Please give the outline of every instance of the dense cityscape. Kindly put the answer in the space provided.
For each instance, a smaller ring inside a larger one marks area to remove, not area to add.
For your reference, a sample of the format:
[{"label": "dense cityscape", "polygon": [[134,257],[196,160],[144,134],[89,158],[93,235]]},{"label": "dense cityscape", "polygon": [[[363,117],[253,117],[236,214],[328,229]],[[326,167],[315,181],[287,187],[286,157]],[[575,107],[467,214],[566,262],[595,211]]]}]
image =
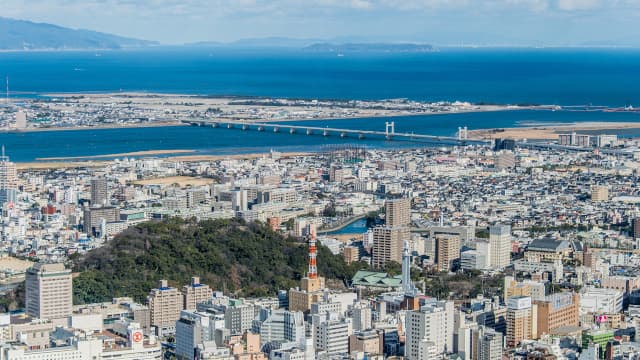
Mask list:
[{"label": "dense cityscape", "polygon": [[4,0],[0,2],[0,360],[640,360],[640,16],[639,0]]},{"label": "dense cityscape", "polygon": [[[18,169],[6,153],[0,161],[0,200],[2,204],[2,281],[4,314],[0,315],[1,359],[374,359],[395,358],[418,359],[634,359],[640,356],[640,344],[634,341],[640,315],[640,282],[637,277],[640,230],[640,195],[637,183],[640,152],[605,153],[594,147],[591,151],[523,149],[504,139],[490,146],[377,150],[355,145],[336,146],[316,154],[297,156],[274,152],[257,157],[188,161],[152,157],[116,159],[98,167]],[[259,246],[267,247],[246,260],[230,259],[230,268],[217,269],[208,249],[201,260],[185,258],[208,246],[230,249],[232,256]],[[283,264],[267,248],[296,249]],[[165,245],[170,261],[136,252],[136,242],[154,256]],[[631,145],[608,137],[606,146]],[[265,281],[263,274],[274,271],[277,276]],[[172,262],[170,271],[157,261]]]}]

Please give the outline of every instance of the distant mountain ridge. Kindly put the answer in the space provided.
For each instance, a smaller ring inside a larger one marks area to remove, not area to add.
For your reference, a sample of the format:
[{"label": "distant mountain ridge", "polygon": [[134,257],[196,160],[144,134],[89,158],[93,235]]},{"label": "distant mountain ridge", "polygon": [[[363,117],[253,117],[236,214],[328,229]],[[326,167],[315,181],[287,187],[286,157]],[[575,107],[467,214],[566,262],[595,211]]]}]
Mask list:
[{"label": "distant mountain ridge", "polygon": [[158,42],[135,39],[88,30],[67,28],[47,23],[37,23],[29,21],[0,17],[0,50],[51,50],[110,49],[137,48],[158,45]]},{"label": "distant mountain ridge", "polygon": [[435,50],[433,46],[428,44],[404,43],[345,43],[341,44],[325,43],[316,43],[304,48],[304,50],[315,52],[330,52],[343,53],[366,52],[390,52],[394,53],[405,52],[418,53],[427,52],[431,52]]}]

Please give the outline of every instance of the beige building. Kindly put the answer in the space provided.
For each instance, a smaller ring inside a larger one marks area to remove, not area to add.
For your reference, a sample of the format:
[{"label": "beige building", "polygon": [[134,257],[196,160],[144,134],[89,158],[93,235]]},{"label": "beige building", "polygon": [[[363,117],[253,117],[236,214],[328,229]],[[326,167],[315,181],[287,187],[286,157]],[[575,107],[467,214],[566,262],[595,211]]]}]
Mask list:
[{"label": "beige building", "polygon": [[505,276],[504,281],[504,292],[503,299],[506,303],[510,297],[527,296],[531,297],[533,301],[545,299],[546,290],[545,283],[530,280],[518,281],[512,276]]},{"label": "beige building", "polygon": [[511,227],[508,225],[498,225],[490,227],[489,236],[490,258],[490,265],[494,268],[504,268],[510,264],[511,244]]},{"label": "beige building", "polygon": [[92,235],[100,233],[101,229],[102,222],[105,221],[106,223],[115,222],[120,220],[120,213],[119,208],[115,207],[105,207],[93,208],[84,209],[84,227],[85,233]]},{"label": "beige building", "polygon": [[301,288],[290,289],[289,294],[289,311],[293,312],[297,311],[306,312],[310,311],[312,304],[321,301],[323,295],[322,293],[325,287],[325,278],[319,276],[316,278],[303,277],[301,280]]},{"label": "beige building", "polygon": [[538,334],[550,334],[552,330],[556,329],[563,326],[579,326],[579,303],[580,299],[578,293],[572,293],[567,292],[563,293],[559,293],[548,296],[545,300],[533,302],[537,308],[537,330]]},{"label": "beige building", "polygon": [[384,332],[381,330],[364,330],[354,334],[349,337],[349,354],[355,351],[359,352],[363,352],[369,354],[384,354],[383,348],[384,342],[383,336]]},{"label": "beige building", "polygon": [[408,227],[377,227],[373,229],[372,265],[375,268],[382,268],[388,261],[393,261],[400,264],[402,261],[402,249],[404,241],[410,240],[410,232]]},{"label": "beige building", "polygon": [[196,304],[204,302],[208,300],[212,297],[212,289],[208,285],[200,283],[200,277],[192,277],[191,284],[184,286],[182,290],[183,300],[183,310],[196,310]]},{"label": "beige building", "polygon": [[607,186],[601,185],[591,185],[591,199],[593,202],[597,202],[608,201],[609,199],[609,191]]},{"label": "beige building", "polygon": [[27,270],[25,282],[26,294],[26,300],[25,302],[27,314],[37,318],[53,320],[58,319],[65,319],[72,314],[73,307],[72,296],[72,279],[71,270],[65,268],[64,264],[60,263],[51,264],[41,263],[36,263],[33,267]]},{"label": "beige building", "polygon": [[345,246],[343,249],[343,257],[346,263],[350,264],[359,260],[359,248],[355,246]]},{"label": "beige building", "polygon": [[411,219],[411,200],[408,198],[402,198],[398,199],[386,200],[385,205],[385,218],[387,227],[396,227],[409,226]]},{"label": "beige building", "polygon": [[508,300],[507,311],[507,321],[506,342],[507,348],[513,348],[519,345],[524,340],[534,338],[535,328],[534,313],[530,297],[513,297]]},{"label": "beige building", "polygon": [[440,271],[449,271],[453,270],[455,263],[460,260],[460,254],[461,240],[459,236],[453,235],[439,234],[435,236],[436,242],[436,259],[437,269]]},{"label": "beige building", "polygon": [[156,334],[160,336],[174,331],[176,322],[180,317],[180,313],[183,304],[183,300],[180,292],[175,288],[168,286],[167,280],[160,280],[157,288],[152,289],[147,297],[147,300],[150,311],[151,326],[156,327]]}]

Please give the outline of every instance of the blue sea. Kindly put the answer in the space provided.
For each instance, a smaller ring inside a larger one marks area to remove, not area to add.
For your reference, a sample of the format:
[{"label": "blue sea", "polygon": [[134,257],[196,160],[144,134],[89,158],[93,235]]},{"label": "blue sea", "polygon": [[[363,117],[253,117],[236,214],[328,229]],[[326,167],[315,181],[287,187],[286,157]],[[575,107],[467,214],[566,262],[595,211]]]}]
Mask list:
[{"label": "blue sea", "polygon": [[[90,92],[139,91],[212,95],[260,96],[296,98],[359,99],[407,98],[425,101],[467,101],[479,103],[517,104],[598,105],[617,107],[640,103],[640,50],[628,49],[443,49],[439,52],[415,54],[406,53],[390,54],[321,54],[290,50],[242,50],[194,48],[158,48],[153,50],[81,52],[24,52],[0,53],[0,76],[10,76],[11,92],[23,96],[37,96],[51,92]],[[40,157],[85,156],[162,149],[189,149],[208,154],[266,151],[270,149],[285,151],[316,150],[326,144],[353,142],[358,140],[282,134],[271,134],[222,129],[179,127],[175,128],[159,128],[59,131],[36,133],[1,133],[0,139],[14,161],[30,161]],[[640,113],[518,111],[406,117],[395,118],[396,131],[452,136],[460,125],[471,129],[588,121],[640,121]],[[311,125],[358,129],[384,130],[385,118],[304,122]],[[365,145],[373,147],[423,146],[414,144],[367,140]],[[624,136],[639,136],[633,131]]]}]

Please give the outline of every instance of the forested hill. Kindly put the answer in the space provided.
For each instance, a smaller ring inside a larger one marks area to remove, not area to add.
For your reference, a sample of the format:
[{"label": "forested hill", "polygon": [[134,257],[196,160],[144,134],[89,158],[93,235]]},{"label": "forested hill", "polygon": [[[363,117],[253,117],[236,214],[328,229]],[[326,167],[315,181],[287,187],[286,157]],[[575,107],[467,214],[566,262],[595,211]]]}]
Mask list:
[{"label": "forested hill", "polygon": [[135,39],[104,33],[87,30],[67,28],[45,23],[37,23],[29,21],[0,17],[0,50],[59,50],[72,49],[76,50],[83,49],[108,49],[137,48],[157,45],[156,42]]},{"label": "forested hill", "polygon": [[[73,257],[74,271],[82,273],[74,281],[74,303],[109,301],[114,297],[131,296],[142,302],[150,289],[154,287],[159,279],[168,279],[173,287],[188,284],[191,276],[200,276],[201,281],[218,290],[225,289],[240,296],[262,296],[275,293],[278,289],[286,289],[297,286],[307,267],[307,244],[284,236],[259,223],[245,223],[241,220],[214,220],[198,221],[174,218],[160,222],[147,222],[128,229],[103,246],[81,257]],[[342,257],[334,255],[325,247],[319,245],[318,254],[319,273],[329,279],[350,279],[362,264],[346,265]]]}]

